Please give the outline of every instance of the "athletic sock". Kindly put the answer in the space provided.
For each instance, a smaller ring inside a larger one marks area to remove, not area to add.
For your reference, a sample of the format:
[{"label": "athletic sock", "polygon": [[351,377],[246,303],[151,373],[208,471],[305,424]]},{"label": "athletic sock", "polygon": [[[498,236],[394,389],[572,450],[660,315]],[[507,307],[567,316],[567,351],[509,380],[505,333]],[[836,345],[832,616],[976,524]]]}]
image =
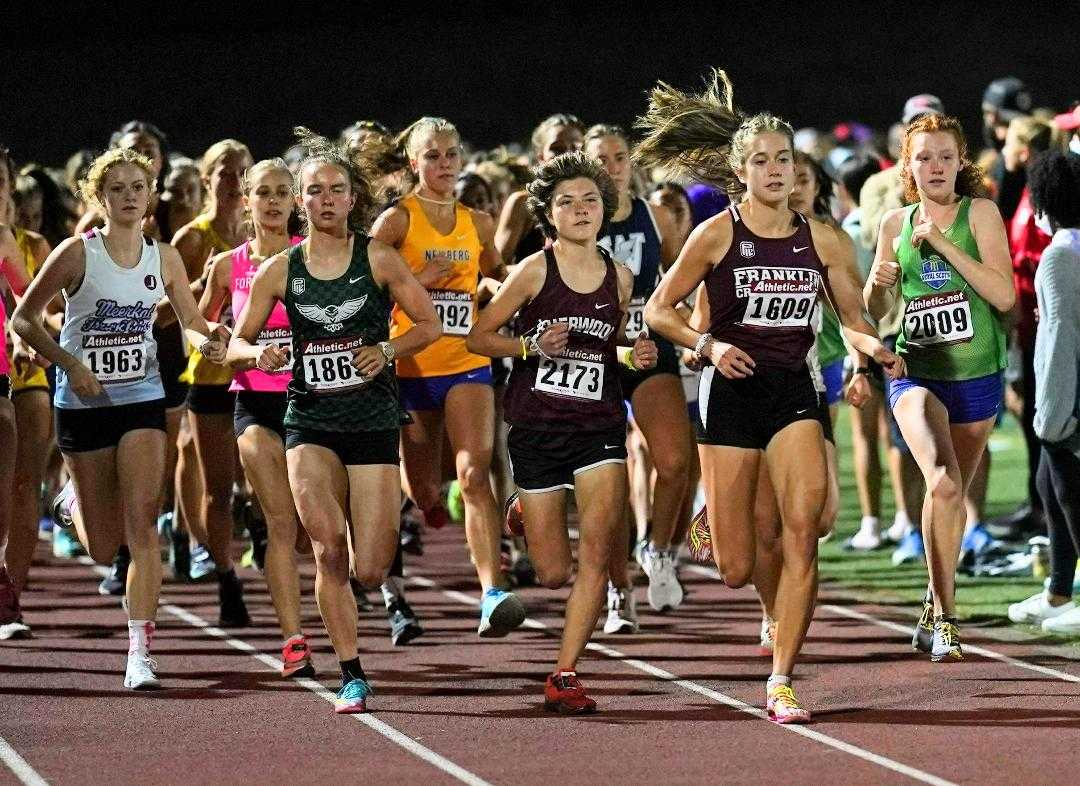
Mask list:
[{"label": "athletic sock", "polygon": [[767,681],[767,690],[772,690],[775,686],[782,685],[791,686],[791,678],[786,675],[780,675],[772,674]]},{"label": "athletic sock", "polygon": [[146,655],[148,652],[149,645],[156,628],[155,622],[151,620],[136,620],[132,619],[128,621],[129,637],[129,655],[140,654]]},{"label": "athletic sock", "polygon": [[354,679],[366,680],[366,676],[360,662],[359,657],[354,658],[346,661],[340,661],[339,664],[341,669],[343,686]]},{"label": "athletic sock", "polygon": [[860,531],[869,533],[878,536],[880,532],[880,522],[877,516],[863,515],[860,521]]},{"label": "athletic sock", "polygon": [[400,577],[394,576],[388,576],[380,588],[382,592],[385,604],[387,608],[402,598],[404,593],[403,581]]},{"label": "athletic sock", "polygon": [[893,526],[898,529],[902,527],[905,534],[909,533],[914,530],[913,523],[907,513],[903,511],[897,511],[894,516],[894,521]]}]

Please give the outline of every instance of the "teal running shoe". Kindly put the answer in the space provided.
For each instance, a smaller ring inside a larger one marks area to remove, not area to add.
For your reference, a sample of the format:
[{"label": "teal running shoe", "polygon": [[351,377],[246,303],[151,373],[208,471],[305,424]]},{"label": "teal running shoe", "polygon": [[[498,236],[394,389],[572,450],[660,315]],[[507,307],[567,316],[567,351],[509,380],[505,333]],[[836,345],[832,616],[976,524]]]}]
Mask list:
[{"label": "teal running shoe", "polygon": [[63,559],[71,559],[83,556],[87,553],[75,535],[74,530],[57,526],[53,530],[53,539],[52,550],[55,557]]},{"label": "teal running shoe", "polygon": [[335,698],[335,714],[358,714],[367,712],[366,699],[375,692],[365,680],[358,678],[354,678],[342,686]]},{"label": "teal running shoe", "polygon": [[490,588],[483,594],[481,606],[481,617],[477,635],[483,638],[498,638],[503,637],[521,625],[525,618],[525,609],[519,598],[513,594],[497,588]]}]

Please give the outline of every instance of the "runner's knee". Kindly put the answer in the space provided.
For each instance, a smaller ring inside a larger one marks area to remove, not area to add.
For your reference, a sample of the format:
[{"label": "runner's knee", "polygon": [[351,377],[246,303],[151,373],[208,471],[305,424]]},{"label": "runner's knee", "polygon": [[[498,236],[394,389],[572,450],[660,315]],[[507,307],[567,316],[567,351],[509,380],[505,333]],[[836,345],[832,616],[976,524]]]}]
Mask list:
[{"label": "runner's knee", "polygon": [[559,589],[567,584],[571,575],[571,569],[569,564],[561,564],[553,566],[549,565],[542,565],[534,563],[534,567],[536,571],[537,579],[541,585],[549,589]]},{"label": "runner's knee", "polygon": [[459,473],[459,482],[462,494],[467,498],[473,498],[492,493],[491,488],[489,469],[473,461],[469,461]]}]

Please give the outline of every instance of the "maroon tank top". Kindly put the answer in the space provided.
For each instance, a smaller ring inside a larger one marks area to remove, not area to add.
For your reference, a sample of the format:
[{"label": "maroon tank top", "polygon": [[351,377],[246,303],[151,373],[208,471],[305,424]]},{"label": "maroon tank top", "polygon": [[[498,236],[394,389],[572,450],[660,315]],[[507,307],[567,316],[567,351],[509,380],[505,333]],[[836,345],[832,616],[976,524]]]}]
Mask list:
[{"label": "maroon tank top", "polygon": [[823,286],[827,286],[823,274],[823,266],[812,241],[810,226],[805,217],[797,213],[793,214],[794,235],[783,238],[763,238],[751,232],[742,218],[736,205],[728,207],[733,220],[733,234],[731,246],[721,261],[711,269],[704,280],[709,303],[711,320],[709,331],[717,340],[731,344],[746,352],[759,365],[789,368],[805,367],[807,354],[815,340],[815,332],[811,323],[814,307]]},{"label": "maroon tank top", "polygon": [[546,248],[546,278],[541,291],[518,312],[517,324],[524,335],[538,335],[553,323],[564,322],[570,325],[568,345],[562,354],[549,360],[542,357],[516,358],[504,397],[504,416],[507,423],[525,428],[562,432],[607,430],[625,425],[626,419],[616,354],[618,330],[623,316],[620,306],[616,268],[606,251],[600,249],[606,265],[605,277],[597,290],[583,294],[570,289],[561,278],[553,249]]}]

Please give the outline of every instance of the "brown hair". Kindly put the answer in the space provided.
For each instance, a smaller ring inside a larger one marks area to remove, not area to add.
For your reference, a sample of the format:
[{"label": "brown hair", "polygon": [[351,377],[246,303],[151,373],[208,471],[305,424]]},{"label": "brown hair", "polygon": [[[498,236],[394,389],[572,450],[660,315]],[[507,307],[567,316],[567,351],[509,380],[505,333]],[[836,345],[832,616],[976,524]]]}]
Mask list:
[{"label": "brown hair", "polygon": [[554,128],[566,127],[575,128],[584,135],[586,126],[575,116],[567,113],[555,113],[546,118],[532,131],[531,140],[534,158],[540,153],[544,145],[544,138],[548,131]]},{"label": "brown hair", "polygon": [[917,134],[943,132],[951,134],[956,140],[959,158],[959,169],[954,190],[959,196],[985,197],[989,195],[983,171],[970,159],[966,140],[959,119],[936,113],[929,113],[918,117],[906,129],[902,143],[900,171],[906,204],[912,204],[920,200],[910,165],[910,158],[914,139]]},{"label": "brown hair", "polygon": [[227,155],[234,153],[245,156],[250,163],[253,158],[247,146],[234,139],[224,139],[212,144],[205,152],[198,163],[199,171],[203,178],[208,178],[218,162]]},{"label": "brown hair", "polygon": [[[296,171],[294,179],[294,193],[300,195],[302,174],[309,164],[328,164],[341,170],[349,179],[351,192],[356,199],[348,218],[349,231],[365,232],[373,219],[380,197],[373,183],[385,173],[379,164],[386,160],[388,144],[385,140],[376,135],[371,135],[350,147],[322,136],[305,127],[299,126],[293,129],[299,145],[305,150],[305,155]],[[296,211],[306,223],[302,207]]]},{"label": "brown hair", "polygon": [[650,91],[648,111],[635,122],[635,127],[647,133],[634,152],[635,161],[645,166],[657,166],[692,179],[718,186],[730,195],[740,194],[744,189],[735,172],[744,164],[750,140],[758,134],[771,132],[785,135],[794,150],[794,131],[787,122],[771,114],[763,113],[747,116],[734,106],[732,84],[724,69],[714,69],[705,91],[699,94],[686,93],[661,81]]},{"label": "brown hair", "polygon": [[595,183],[601,194],[604,216],[601,233],[613,217],[618,207],[618,195],[615,185],[600,162],[580,151],[560,154],[534,170],[534,178],[526,187],[529,194],[527,205],[546,236],[553,239],[557,237],[557,231],[548,218],[547,214],[551,207],[555,189],[559,182],[586,177]]}]

